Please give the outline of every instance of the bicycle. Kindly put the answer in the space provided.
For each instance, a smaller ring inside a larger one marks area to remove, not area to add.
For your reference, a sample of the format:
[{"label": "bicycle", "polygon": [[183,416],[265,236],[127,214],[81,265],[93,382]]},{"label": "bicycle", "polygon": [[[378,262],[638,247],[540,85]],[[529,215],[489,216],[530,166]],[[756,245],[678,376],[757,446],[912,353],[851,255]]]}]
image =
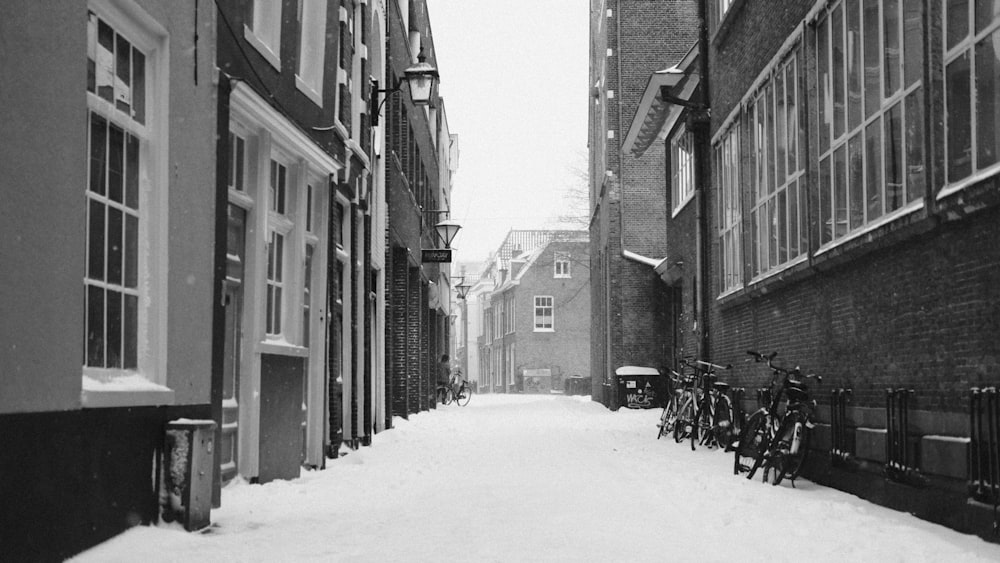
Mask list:
[{"label": "bicycle", "polygon": [[447,385],[439,384],[437,387],[438,394],[442,396],[441,404],[448,405],[454,402],[460,406],[465,406],[470,402],[473,391],[471,387],[467,385],[467,380],[461,379],[454,384]]},{"label": "bicycle", "polygon": [[[772,373],[770,404],[759,409],[749,417],[734,446],[734,475],[746,470],[748,479],[752,479],[758,469],[764,465],[763,481],[767,481],[770,475],[773,485],[778,485],[786,476],[794,484],[802,469],[808,450],[810,431],[814,427],[812,407],[816,404],[809,397],[807,388],[800,378],[813,378],[820,382],[822,377],[812,374],[802,374],[798,367],[788,368],[778,366],[772,363],[778,352],[765,355],[759,352],[749,351],[755,362],[766,362]],[[787,399],[784,415],[779,415],[779,407],[783,397]]]},{"label": "bicycle", "polygon": [[675,402],[676,408],[673,426],[673,434],[676,443],[680,443],[691,435],[695,418],[695,408],[697,392],[696,377],[692,375],[682,376],[678,374],[680,379],[680,388],[676,390],[672,398]]},{"label": "bicycle", "polygon": [[694,422],[690,436],[692,451],[696,443],[708,447],[725,447],[732,442],[732,436],[734,425],[734,413],[731,400],[727,394],[730,384],[719,381],[715,370],[731,370],[731,365],[723,366],[700,360],[684,360],[683,364],[695,370],[700,376],[700,385],[697,393],[698,399],[695,404]]},{"label": "bicycle", "polygon": [[658,428],[657,440],[673,432],[678,416],[678,410],[684,396],[684,377],[680,374],[673,370],[668,368],[668,372],[665,376],[669,378],[671,389],[670,398],[661,412],[660,420],[657,424]]}]

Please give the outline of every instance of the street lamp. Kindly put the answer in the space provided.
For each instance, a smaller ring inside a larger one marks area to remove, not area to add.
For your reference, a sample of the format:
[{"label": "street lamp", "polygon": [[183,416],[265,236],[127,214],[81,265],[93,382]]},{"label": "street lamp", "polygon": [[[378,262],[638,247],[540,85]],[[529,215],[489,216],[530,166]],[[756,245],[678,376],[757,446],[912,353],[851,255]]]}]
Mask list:
[{"label": "street lamp", "polygon": [[463,277],[461,282],[454,286],[456,292],[459,299],[465,300],[471,287],[471,284],[466,283]]},{"label": "street lamp", "polygon": [[[439,77],[437,69],[427,62],[422,45],[418,57],[418,63],[404,70],[404,78],[408,85],[411,99],[415,105],[429,105],[433,88]],[[380,93],[387,94],[402,90],[402,81],[395,88],[385,89],[379,89],[379,82],[372,80],[372,98],[377,100]],[[372,126],[378,126],[379,116],[388,96],[384,96],[377,106],[375,111],[371,113],[370,122]]]},{"label": "street lamp", "polygon": [[439,237],[443,243],[445,249],[449,249],[451,244],[461,227],[458,223],[450,219],[446,219],[438,223],[434,227]]}]

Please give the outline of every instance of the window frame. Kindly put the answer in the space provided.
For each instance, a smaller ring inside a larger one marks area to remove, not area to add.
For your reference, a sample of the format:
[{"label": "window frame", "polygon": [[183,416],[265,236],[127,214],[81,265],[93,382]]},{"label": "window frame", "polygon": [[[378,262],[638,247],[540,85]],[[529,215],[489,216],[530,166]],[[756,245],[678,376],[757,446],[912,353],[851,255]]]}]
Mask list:
[{"label": "window frame", "polygon": [[[536,295],[534,298],[534,306],[533,310],[534,316],[534,322],[533,324],[534,332],[554,332],[555,328],[554,319],[554,297],[550,295]],[[548,318],[549,320],[546,327],[544,312],[540,317],[539,310],[549,310]]]},{"label": "window frame", "polygon": [[[924,144],[927,133],[924,123],[924,91],[922,50],[917,78],[908,80],[905,67],[907,43],[913,40],[906,36],[904,3],[896,0],[898,20],[893,38],[898,44],[890,51],[898,54],[898,61],[891,65],[887,62],[885,0],[843,0],[830,6],[817,19],[814,35],[816,63],[815,80],[819,87],[816,109],[817,175],[818,248],[814,255],[821,254],[922,208],[929,179]],[[903,201],[890,210],[888,151],[899,160],[899,166],[893,168],[902,180],[898,192]],[[869,29],[865,9],[871,2],[878,5],[876,45],[866,45]],[[857,57],[856,85],[853,91],[859,99],[853,105],[848,98],[852,93],[850,61],[853,55]],[[918,125],[917,141],[907,140],[909,119]],[[860,40],[850,40],[852,19],[856,14]],[[842,42],[841,69],[836,68],[837,51],[833,42],[838,39]],[[840,95],[844,109],[838,111],[834,88],[842,88]],[[921,178],[910,172],[910,160],[919,164]],[[887,136],[898,133],[899,147],[887,141]],[[899,83],[887,97],[885,88],[894,81]],[[857,14],[845,13],[851,3],[856,4]],[[865,72],[874,62],[878,65],[878,73]],[[852,123],[852,110],[860,112],[858,123]],[[857,51],[853,53],[845,46],[857,44]],[[859,169],[852,166],[852,159],[860,160]],[[835,18],[839,18],[840,29],[834,29]],[[869,58],[869,52],[874,52],[877,59]],[[915,121],[908,111],[916,112]],[[920,154],[911,154],[909,150],[918,150]],[[927,31],[921,27],[921,38]],[[829,79],[821,73],[828,71]],[[898,118],[892,115],[898,109]]]},{"label": "window frame", "polygon": [[295,79],[297,89],[318,106],[323,108],[323,92],[326,52],[327,0],[299,0],[298,7],[298,18],[300,35],[298,45],[298,53],[297,68]]},{"label": "window frame", "polygon": [[[750,284],[757,283],[807,259],[809,255],[807,211],[805,207],[807,185],[808,156],[805,152],[804,133],[805,120],[803,114],[805,93],[801,87],[802,77],[801,72],[802,42],[799,37],[793,47],[776,59],[776,63],[761,75],[763,79],[747,101],[743,117],[747,120],[748,153],[751,177],[748,183],[750,200],[748,217],[750,253]],[[795,104],[795,125],[789,125],[789,82],[793,85],[792,98]],[[792,199],[789,194],[794,194],[795,230],[791,230]],[[798,242],[793,256],[790,245],[793,236]],[[782,100],[776,93],[779,83],[782,89]],[[776,234],[771,228],[777,223],[781,229]],[[794,140],[794,149],[790,145],[789,140]],[[792,126],[795,134],[789,137]],[[788,69],[793,73],[789,81]]]},{"label": "window frame", "polygon": [[244,40],[256,49],[267,62],[280,72],[281,68],[281,56],[280,52],[282,16],[281,12],[283,3],[272,0],[250,0],[250,13],[244,25]]},{"label": "window frame", "polygon": [[670,138],[669,145],[671,182],[671,196],[672,218],[678,215],[694,197],[696,192],[695,185],[695,171],[694,134],[682,123]]},{"label": "window frame", "polygon": [[720,297],[724,296],[739,290],[744,286],[743,234],[742,188],[741,175],[742,169],[740,133],[742,128],[736,123],[722,134],[713,148],[716,171],[716,183],[719,187],[719,208],[717,217],[720,254]]},{"label": "window frame", "polygon": [[[132,113],[138,98],[129,97],[129,114],[97,93],[95,56],[95,91],[86,90],[88,162],[84,191],[86,202],[96,201],[107,214],[111,200],[106,195],[95,198],[90,197],[90,152],[92,115],[105,119],[107,132],[113,125],[123,132],[123,152],[129,135],[136,138],[138,145],[138,163],[135,254],[137,283],[134,292],[137,304],[135,331],[135,368],[88,366],[86,343],[81,364],[81,406],[85,408],[174,404],[174,391],[167,386],[167,310],[166,305],[168,260],[167,227],[169,207],[169,178],[168,174],[169,124],[167,119],[169,103],[169,35],[166,29],[133,2],[111,3],[88,2],[88,52],[96,42],[97,28],[91,30],[91,13],[144,55],[143,122],[134,121]],[[107,288],[107,282],[89,278],[89,272],[85,270],[82,280],[85,288],[89,285]],[[88,308],[85,302],[83,322],[85,344],[87,339]],[[123,191],[121,208],[125,208],[126,196]],[[89,237],[89,202],[86,211]],[[126,276],[123,251],[123,285]],[[122,152],[123,172],[126,154]],[[108,250],[106,246],[102,255],[106,257]],[[102,307],[105,318],[108,310]]]},{"label": "window frame", "polygon": [[565,253],[556,252],[554,256],[553,265],[553,277],[565,279],[572,277],[571,270],[571,260],[569,254]]},{"label": "window frame", "polygon": [[[953,46],[949,48],[949,25],[947,0],[941,0],[941,32],[940,36],[942,57],[940,76],[943,86],[943,112],[942,119],[944,150],[945,157],[949,163],[953,161],[950,155],[950,133],[948,125],[948,111],[949,103],[948,66],[966,55],[968,62],[969,81],[966,85],[966,102],[968,102],[969,122],[968,140],[969,146],[969,172],[963,176],[954,180],[949,179],[950,170],[948,165],[943,166],[943,184],[937,195],[938,200],[1000,172],[1000,156],[993,156],[997,161],[982,168],[978,168],[979,152],[979,114],[977,103],[981,97],[977,95],[977,51],[977,47],[989,39],[993,41],[995,50],[1000,48],[1000,15],[995,15],[992,21],[984,25],[981,30],[977,30],[976,2],[966,1],[966,30],[964,36]],[[995,128],[1000,129],[1000,119],[993,124]],[[1000,146],[995,146],[994,151],[1000,151]],[[994,85],[1000,90],[1000,82]]]}]

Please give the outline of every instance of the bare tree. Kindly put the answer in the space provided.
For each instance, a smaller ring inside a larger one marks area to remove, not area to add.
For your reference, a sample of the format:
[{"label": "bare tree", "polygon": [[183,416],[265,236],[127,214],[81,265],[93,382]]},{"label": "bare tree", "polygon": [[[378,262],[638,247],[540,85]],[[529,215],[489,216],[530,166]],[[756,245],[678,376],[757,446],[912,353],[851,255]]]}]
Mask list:
[{"label": "bare tree", "polygon": [[557,220],[560,225],[570,228],[585,230],[589,228],[590,216],[588,155],[584,150],[577,150],[573,161],[566,165],[566,171],[571,179],[563,186],[561,196],[563,203],[563,213],[559,215]]}]

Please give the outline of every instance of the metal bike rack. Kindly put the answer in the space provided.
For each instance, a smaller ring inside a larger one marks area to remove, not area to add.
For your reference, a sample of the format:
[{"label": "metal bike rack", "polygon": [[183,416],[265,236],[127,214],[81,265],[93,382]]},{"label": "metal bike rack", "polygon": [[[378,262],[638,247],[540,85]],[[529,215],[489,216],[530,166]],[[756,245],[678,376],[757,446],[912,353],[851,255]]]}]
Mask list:
[{"label": "metal bike rack", "polygon": [[848,425],[847,412],[847,406],[852,392],[851,388],[838,388],[831,391],[831,459],[834,464],[844,464],[852,459],[854,455],[854,437]]},{"label": "metal bike rack", "polygon": [[968,477],[969,494],[974,499],[981,502],[996,503],[1000,498],[1000,397],[995,386],[984,388],[971,388],[970,393],[970,435]]},{"label": "metal bike rack", "polygon": [[919,458],[919,452],[911,447],[909,436],[909,409],[910,397],[916,393],[913,389],[886,389],[886,460],[885,471],[888,478],[893,481],[914,485],[926,485],[926,480],[919,472],[915,464],[911,465],[911,459]]}]

